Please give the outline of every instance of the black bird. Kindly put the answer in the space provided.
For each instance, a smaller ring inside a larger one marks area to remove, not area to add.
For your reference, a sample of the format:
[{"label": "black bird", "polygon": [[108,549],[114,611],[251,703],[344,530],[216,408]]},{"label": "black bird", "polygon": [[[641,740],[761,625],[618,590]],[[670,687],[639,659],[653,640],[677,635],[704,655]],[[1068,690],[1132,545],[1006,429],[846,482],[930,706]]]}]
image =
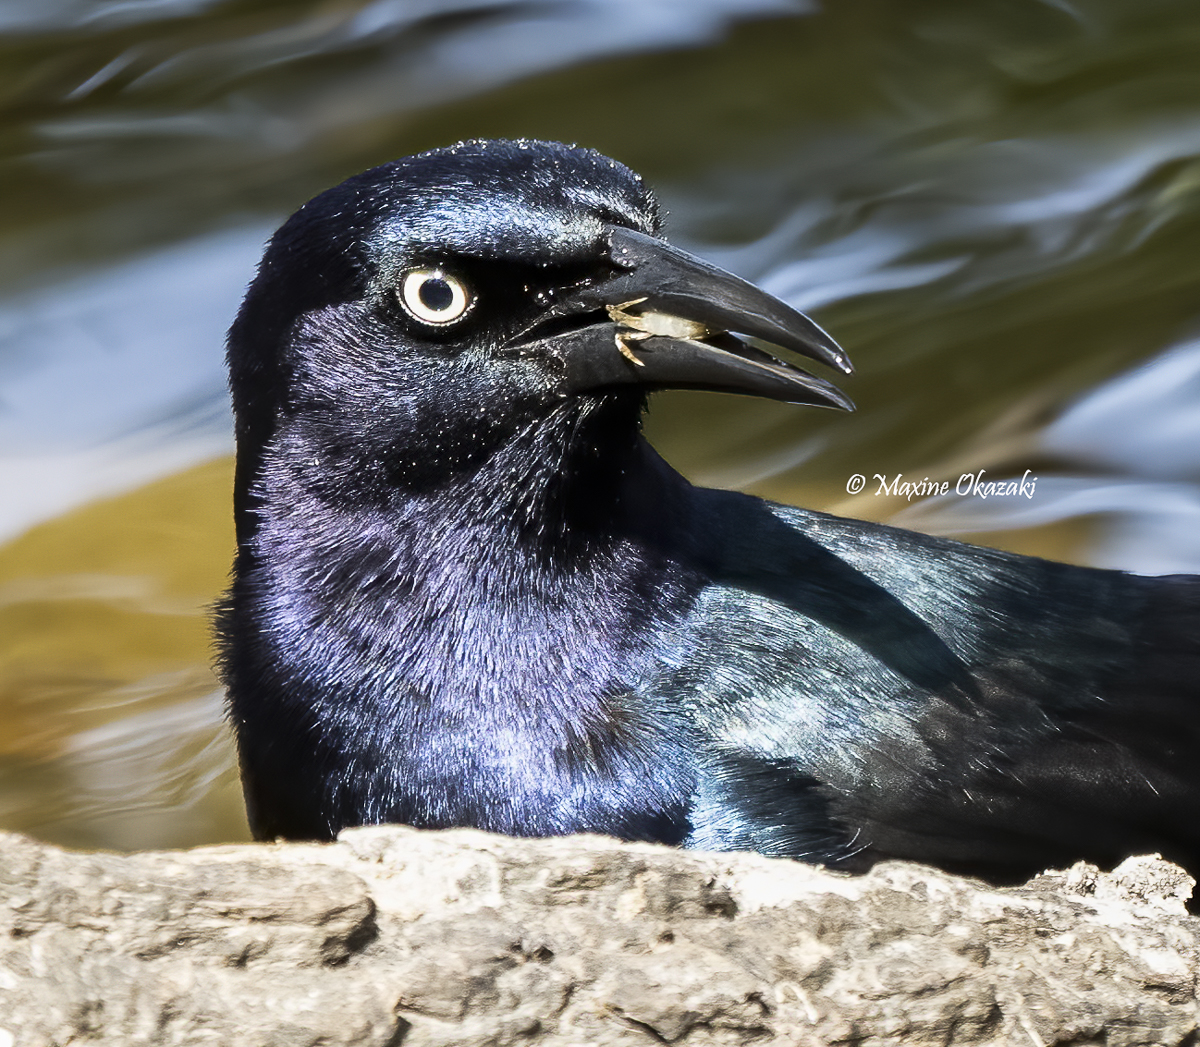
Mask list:
[{"label": "black bird", "polygon": [[835,387],[734,337],[733,331],[849,372],[847,357],[815,323],[749,284],[663,242],[654,196],[629,169],[593,151],[550,143],[483,141],[428,152],[363,172],[308,202],[274,234],[228,339],[237,432],[237,560],[218,628],[251,825],[257,837],[330,838],[345,826],[396,821],[420,827],[470,826],[531,837],[585,831],[708,849],[752,849],[856,870],[882,857],[913,858],[1006,881],[1084,857],[1108,865],[1130,853],[1158,850],[1200,872],[1200,585],[1195,577],[1148,578],[1046,562],[692,486],[659,458],[639,433],[647,393],[684,386],[846,409],[852,405]]}]

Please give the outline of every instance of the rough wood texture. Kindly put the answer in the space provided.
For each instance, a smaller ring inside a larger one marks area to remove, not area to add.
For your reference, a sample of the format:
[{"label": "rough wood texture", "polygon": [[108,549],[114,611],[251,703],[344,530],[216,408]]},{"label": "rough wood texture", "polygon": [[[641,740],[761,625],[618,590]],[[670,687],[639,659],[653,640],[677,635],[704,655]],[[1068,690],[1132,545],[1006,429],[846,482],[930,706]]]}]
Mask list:
[{"label": "rough wood texture", "polygon": [[890,862],[859,878],[754,855],[691,853],[594,837],[518,841],[465,830],[431,834],[389,827],[349,831],[337,845],[244,846],[128,855],[70,853],[15,835],[0,836],[0,1046],[209,1044],[284,1047],[307,1045],[688,1045],[765,1044],[826,1045],[1193,1044],[1198,1020],[1196,975],[1200,924],[1183,909],[1193,883],[1181,869],[1156,859],[1131,859],[1111,875],[1083,866],[1001,891],[915,865]]}]

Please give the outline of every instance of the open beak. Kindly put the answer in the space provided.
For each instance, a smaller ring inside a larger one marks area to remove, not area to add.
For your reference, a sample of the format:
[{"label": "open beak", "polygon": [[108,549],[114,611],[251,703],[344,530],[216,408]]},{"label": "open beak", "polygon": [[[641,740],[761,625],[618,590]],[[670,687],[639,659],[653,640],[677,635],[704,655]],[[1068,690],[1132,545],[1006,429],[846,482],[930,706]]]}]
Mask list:
[{"label": "open beak", "polygon": [[828,334],[806,316],[740,278],[646,234],[613,225],[607,232],[609,258],[615,268],[612,277],[584,286],[557,304],[520,347],[520,352],[551,356],[560,360],[566,395],[634,383],[653,389],[690,388],[761,396],[786,402],[853,410],[853,403],[833,385],[734,336],[735,332],[808,357],[848,374],[853,371],[848,358]]}]

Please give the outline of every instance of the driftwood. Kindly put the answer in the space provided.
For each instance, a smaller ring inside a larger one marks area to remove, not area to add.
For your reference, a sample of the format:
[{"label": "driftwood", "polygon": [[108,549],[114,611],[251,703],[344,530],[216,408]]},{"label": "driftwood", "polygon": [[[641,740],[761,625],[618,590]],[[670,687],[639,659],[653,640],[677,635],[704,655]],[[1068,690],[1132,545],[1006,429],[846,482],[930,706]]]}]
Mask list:
[{"label": "driftwood", "polygon": [[521,841],[464,830],[432,833],[385,827],[350,831],[334,845],[252,845],[124,855],[69,852],[14,835],[0,835],[0,1046],[209,1044],[284,1047],[315,1045],[521,1045],[782,1044],[809,1045],[1192,1044],[1198,1029],[1196,972],[1200,925],[1183,907],[1194,883],[1181,869],[1155,858],[1131,859],[1109,875],[1083,865],[1015,889],[998,889],[916,865],[889,862],[858,878],[750,854],[705,854],[589,837]]}]

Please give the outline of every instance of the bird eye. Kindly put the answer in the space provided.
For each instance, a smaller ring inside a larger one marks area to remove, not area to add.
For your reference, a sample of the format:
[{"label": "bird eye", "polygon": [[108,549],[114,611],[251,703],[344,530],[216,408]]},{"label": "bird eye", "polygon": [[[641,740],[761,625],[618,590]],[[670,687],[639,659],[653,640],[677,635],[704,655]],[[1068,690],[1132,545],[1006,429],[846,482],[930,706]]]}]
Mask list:
[{"label": "bird eye", "polygon": [[473,303],[473,298],[465,284],[455,277],[438,268],[422,268],[411,270],[404,274],[399,293],[399,297],[406,310],[416,319],[424,323],[436,325],[446,325],[461,319],[468,311]]}]

